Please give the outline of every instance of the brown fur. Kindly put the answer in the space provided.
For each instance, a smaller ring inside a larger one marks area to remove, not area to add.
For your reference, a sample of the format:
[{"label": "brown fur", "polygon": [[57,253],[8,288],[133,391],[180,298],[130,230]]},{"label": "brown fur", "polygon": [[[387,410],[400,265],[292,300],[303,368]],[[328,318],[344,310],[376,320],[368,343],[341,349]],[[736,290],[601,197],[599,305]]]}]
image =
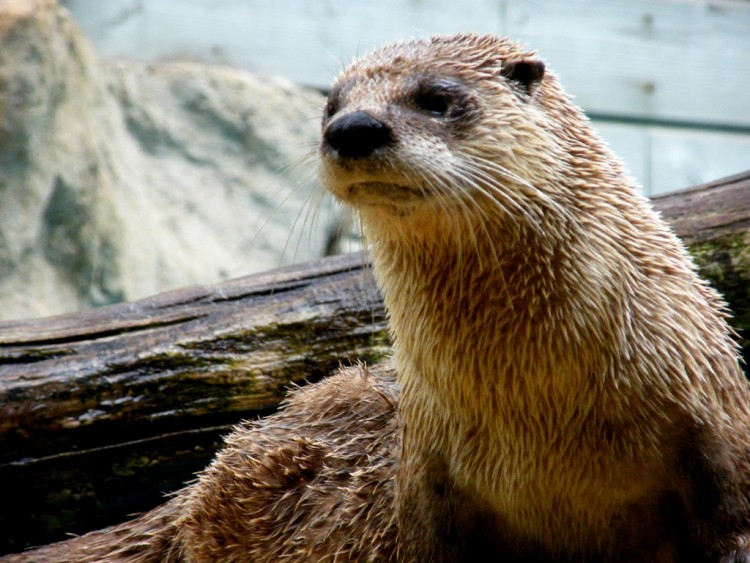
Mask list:
[{"label": "brown fur", "polygon": [[382,365],[374,378],[365,368],[361,373],[351,370],[299,391],[282,412],[258,427],[245,428],[233,434],[224,449],[187,495],[186,513],[181,519],[180,543],[187,561],[257,562],[300,561],[392,561],[395,542],[395,520],[393,506],[395,459],[399,441],[396,413],[395,376]]},{"label": "brown fur", "polygon": [[198,480],[165,504],[133,521],[29,552],[0,558],[5,563],[87,563],[110,562],[147,563],[184,561],[233,563],[296,561],[395,561],[395,514],[393,508],[396,457],[400,444],[396,413],[397,401],[394,370],[385,364],[371,370],[361,367],[346,369],[320,383],[294,391],[280,412],[259,421],[241,424],[227,439],[225,447]]},{"label": "brown fur", "polygon": [[[494,560],[690,561],[749,560],[750,391],[741,371],[720,298],[698,278],[683,246],[663,223],[552,76],[528,53],[505,39],[462,35],[390,45],[354,63],[339,79],[328,103],[321,154],[321,177],[332,194],[358,211],[390,316],[402,393],[400,411],[404,424],[404,447],[398,475],[399,545],[408,561],[472,560],[477,545]],[[353,126],[353,115],[378,122],[371,131]],[[352,130],[370,142],[356,145]]]},{"label": "brown fur", "polygon": [[[390,45],[353,63],[334,85],[324,119],[320,174],[329,191],[360,214],[390,316],[400,388],[399,417],[391,371],[373,376],[351,370],[296,393],[282,412],[260,422],[241,426],[200,479],[162,507],[134,522],[79,538],[11,561],[278,561],[338,560],[465,561],[749,561],[750,391],[742,375],[720,298],[696,276],[687,254],[550,74],[515,44],[490,36],[460,35]],[[349,117],[357,112],[380,124],[355,134]]]}]

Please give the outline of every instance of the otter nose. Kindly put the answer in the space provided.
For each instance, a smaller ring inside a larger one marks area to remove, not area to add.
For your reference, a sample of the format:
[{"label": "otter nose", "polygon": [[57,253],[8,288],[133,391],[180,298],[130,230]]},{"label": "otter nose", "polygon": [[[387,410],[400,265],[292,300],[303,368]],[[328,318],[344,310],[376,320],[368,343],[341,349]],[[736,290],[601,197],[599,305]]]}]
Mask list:
[{"label": "otter nose", "polygon": [[332,122],[326,129],[323,136],[325,143],[337,152],[339,156],[347,158],[361,158],[370,156],[375,150],[390,145],[393,141],[393,136],[390,127],[362,111],[356,111]]}]

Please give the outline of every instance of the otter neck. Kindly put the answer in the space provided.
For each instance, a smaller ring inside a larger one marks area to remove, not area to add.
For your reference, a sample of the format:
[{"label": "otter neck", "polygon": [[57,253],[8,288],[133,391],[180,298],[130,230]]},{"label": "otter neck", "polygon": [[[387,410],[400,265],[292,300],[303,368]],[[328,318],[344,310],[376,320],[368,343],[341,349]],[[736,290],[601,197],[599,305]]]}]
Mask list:
[{"label": "otter neck", "polygon": [[[565,228],[510,229],[489,225],[458,238],[448,230],[430,233],[429,243],[369,232],[375,268],[390,317],[399,372],[403,388],[402,403],[406,419],[424,409],[420,402],[431,401],[457,423],[474,424],[503,404],[506,409],[512,394],[512,404],[520,411],[548,395],[550,401],[577,408],[580,393],[591,388],[590,380],[576,386],[576,378],[599,367],[599,352],[612,346],[604,338],[598,311],[606,310],[590,300],[603,292],[583,291],[581,280],[587,277],[581,266],[572,240],[555,241],[550,232],[567,233]],[[563,244],[568,251],[558,251]]]}]

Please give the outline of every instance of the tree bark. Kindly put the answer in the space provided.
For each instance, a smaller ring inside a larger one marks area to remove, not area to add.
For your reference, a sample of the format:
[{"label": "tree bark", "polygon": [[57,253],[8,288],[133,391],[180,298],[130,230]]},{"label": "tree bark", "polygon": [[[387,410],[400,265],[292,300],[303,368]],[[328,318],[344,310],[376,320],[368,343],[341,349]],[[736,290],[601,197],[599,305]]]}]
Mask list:
[{"label": "tree bark", "polygon": [[750,170],[743,173],[712,182],[654,198],[653,203],[687,246],[695,261],[701,275],[724,296],[734,316],[730,321],[740,336],[744,357],[749,360],[750,344]]},{"label": "tree bark", "polygon": [[[0,496],[0,554],[63,538],[62,531],[79,533],[122,520],[126,515],[158,505],[164,492],[175,490],[196,471],[205,466],[233,422],[274,410],[290,384],[317,380],[343,363],[378,360],[388,352],[385,315],[371,274],[360,255],[350,255],[243,278],[211,286],[188,288],[142,300],[59,317],[0,323]],[[750,328],[750,176],[750,172],[654,199],[654,204],[689,247],[702,274],[725,295],[734,314],[732,321],[747,357]]]},{"label": "tree bark", "polygon": [[207,464],[234,422],[274,410],[291,384],[318,380],[342,363],[379,360],[388,350],[384,312],[370,271],[363,268],[363,257],[353,254],[210,286],[188,288],[142,300],[53,318],[0,323],[0,524],[0,552],[17,551],[28,545],[60,540],[64,531],[78,533],[124,519],[129,514],[150,508]]}]

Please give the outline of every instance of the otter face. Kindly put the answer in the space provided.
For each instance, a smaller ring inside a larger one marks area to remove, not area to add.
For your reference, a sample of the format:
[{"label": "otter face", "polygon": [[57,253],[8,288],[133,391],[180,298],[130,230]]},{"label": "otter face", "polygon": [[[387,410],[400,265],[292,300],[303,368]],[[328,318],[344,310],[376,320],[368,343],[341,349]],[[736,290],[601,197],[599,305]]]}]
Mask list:
[{"label": "otter face", "polygon": [[467,209],[483,198],[509,207],[509,183],[526,183],[517,170],[525,170],[518,144],[527,144],[519,130],[535,135],[537,126],[525,115],[544,76],[544,64],[511,43],[491,36],[460,35],[389,45],[355,62],[340,76],[331,90],[323,117],[322,139],[319,150],[320,176],[323,183],[336,198],[366,214],[377,211],[401,217],[413,214],[416,210],[434,213],[439,210],[455,213],[456,207]]},{"label": "otter face", "polygon": [[450,144],[465,135],[477,112],[478,101],[467,86],[454,77],[442,75],[391,76],[386,74],[373,79],[360,80],[354,76],[338,83],[331,92],[325,111],[323,135],[320,149],[322,166],[321,171],[325,184],[336,197],[357,207],[373,206],[394,209],[417,205],[434,193],[434,184],[441,178],[448,177],[457,164]]}]

